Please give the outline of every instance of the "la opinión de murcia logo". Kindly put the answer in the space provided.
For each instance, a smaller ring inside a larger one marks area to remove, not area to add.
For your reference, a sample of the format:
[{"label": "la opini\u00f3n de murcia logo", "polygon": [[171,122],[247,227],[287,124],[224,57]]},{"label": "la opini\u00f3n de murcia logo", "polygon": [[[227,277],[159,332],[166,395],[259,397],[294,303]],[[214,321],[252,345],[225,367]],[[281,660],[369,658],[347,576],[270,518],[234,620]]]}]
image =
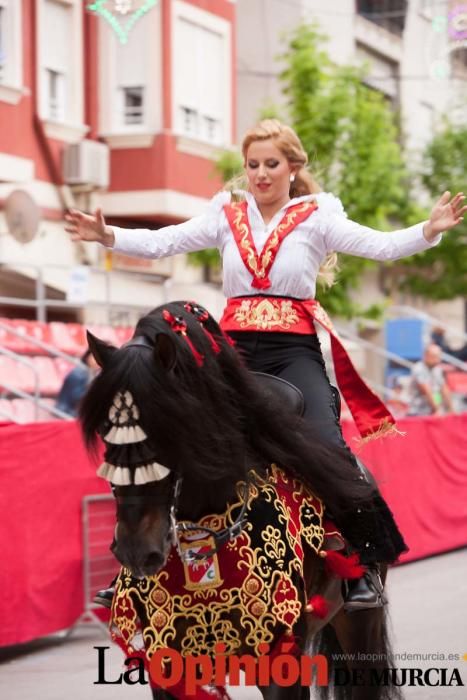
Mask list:
[{"label": "la opini\u00f3n de murcia logo", "polygon": [[[273,682],[280,687],[290,687],[298,682],[303,686],[327,686],[331,681],[334,686],[349,686],[354,687],[409,686],[447,687],[464,685],[458,668],[432,667],[427,669],[382,667],[349,670],[341,668],[334,670],[330,679],[328,659],[320,653],[312,657],[306,655],[296,656],[290,653],[294,644],[285,642],[278,653],[271,658],[269,644],[259,645],[261,655],[257,658],[250,655],[232,656],[225,655],[226,646],[221,643],[216,644],[214,659],[207,655],[193,656],[189,655],[182,657],[178,651],[167,648],[156,651],[150,659],[149,672],[152,684],[165,690],[183,683],[186,695],[195,695],[197,688],[210,685],[224,686],[228,683],[232,687],[240,685],[240,670],[244,673],[243,686],[269,685]],[[143,658],[135,656],[127,658],[123,663],[128,669],[111,680],[106,673],[106,652],[110,646],[94,646],[98,653],[98,680],[93,684],[149,684]]]}]

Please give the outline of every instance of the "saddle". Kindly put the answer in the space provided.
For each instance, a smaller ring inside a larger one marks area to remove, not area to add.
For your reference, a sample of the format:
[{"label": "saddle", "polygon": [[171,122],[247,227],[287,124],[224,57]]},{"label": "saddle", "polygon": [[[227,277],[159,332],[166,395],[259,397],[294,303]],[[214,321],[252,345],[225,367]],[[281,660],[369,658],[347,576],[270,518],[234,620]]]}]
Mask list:
[{"label": "saddle", "polygon": [[[302,417],[305,410],[305,402],[303,394],[296,386],[284,379],[262,372],[251,372],[258,381],[265,395],[279,398],[282,404],[287,407],[290,413]],[[331,385],[331,389],[339,418],[341,414],[341,398],[338,389]]]}]

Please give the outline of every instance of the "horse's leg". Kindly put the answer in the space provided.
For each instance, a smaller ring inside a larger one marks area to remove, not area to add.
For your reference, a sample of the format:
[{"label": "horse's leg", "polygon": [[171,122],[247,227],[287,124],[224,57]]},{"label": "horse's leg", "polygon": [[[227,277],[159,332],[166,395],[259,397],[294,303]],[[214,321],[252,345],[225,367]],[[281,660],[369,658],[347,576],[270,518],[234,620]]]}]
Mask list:
[{"label": "horse's leg", "polygon": [[[263,700],[310,700],[310,689],[302,685],[300,677],[292,686],[281,686],[272,681],[268,687],[258,687],[263,696]],[[301,655],[306,647],[308,632],[308,627],[306,618],[303,615],[296,624],[293,630],[293,635],[300,650]]]},{"label": "horse's leg", "polygon": [[176,700],[173,695],[162,689],[158,689],[152,688],[151,687],[153,700]]},{"label": "horse's leg", "polygon": [[259,689],[263,696],[263,700],[310,700],[310,689],[301,685],[299,680],[297,683],[292,686],[286,687],[279,686],[274,683],[267,687],[260,687]]},{"label": "horse's leg", "polygon": [[[378,684],[378,677],[381,677],[384,669],[392,666],[391,649],[388,638],[385,608],[375,608],[347,614],[343,612],[339,613],[332,622],[335,633],[342,652],[346,655],[346,662],[348,673],[345,681],[352,683],[352,700],[401,700],[402,696],[400,689],[394,686],[387,686]],[[336,699],[348,697],[342,688],[341,696],[336,692]]]}]

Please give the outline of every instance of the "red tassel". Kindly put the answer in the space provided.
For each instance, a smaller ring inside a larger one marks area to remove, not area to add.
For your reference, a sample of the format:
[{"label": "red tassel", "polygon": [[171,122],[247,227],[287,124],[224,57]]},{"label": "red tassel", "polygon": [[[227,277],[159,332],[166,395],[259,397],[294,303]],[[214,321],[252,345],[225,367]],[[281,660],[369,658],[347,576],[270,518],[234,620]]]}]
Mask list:
[{"label": "red tassel", "polygon": [[222,350],[219,345],[216,341],[212,334],[208,331],[204,325],[209,319],[209,313],[203,308],[193,304],[188,301],[184,306],[185,310],[194,315],[199,323],[204,333],[207,337],[209,341],[214,352],[217,354]]},{"label": "red tassel", "polygon": [[163,317],[166,322],[170,324],[172,330],[176,333],[180,333],[189,346],[192,353],[198,366],[201,367],[204,362],[203,356],[198,352],[187,334],[187,325],[183,318],[179,317],[174,317],[168,310],[163,310]]},{"label": "red tassel", "polygon": [[195,359],[197,364],[199,367],[203,366],[204,360],[203,356],[198,352],[192,342],[185,331],[181,333],[182,336],[189,346],[192,353]]},{"label": "red tassel", "polygon": [[305,611],[308,613],[312,613],[318,618],[322,619],[326,618],[329,612],[329,607],[328,603],[325,598],[319,595],[313,595],[308,601],[305,607]]},{"label": "red tassel", "polygon": [[221,350],[221,348],[213,336],[205,327],[201,325],[201,327],[203,331],[208,338],[210,342],[212,348],[215,353],[218,354]]},{"label": "red tassel", "polygon": [[235,347],[236,345],[236,343],[234,339],[230,337],[227,333],[222,330],[221,331],[222,335],[224,339],[231,347]]},{"label": "red tassel", "polygon": [[343,579],[354,579],[362,577],[366,570],[366,568],[359,563],[359,557],[357,553],[352,554],[346,557],[338,552],[332,550],[326,551],[322,550],[319,555],[325,557],[325,568],[327,572]]}]

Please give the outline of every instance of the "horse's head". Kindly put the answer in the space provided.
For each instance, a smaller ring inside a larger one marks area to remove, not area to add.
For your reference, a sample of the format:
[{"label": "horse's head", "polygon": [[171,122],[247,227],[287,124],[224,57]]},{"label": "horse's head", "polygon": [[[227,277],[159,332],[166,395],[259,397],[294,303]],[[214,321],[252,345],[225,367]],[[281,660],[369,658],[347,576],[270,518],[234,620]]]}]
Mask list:
[{"label": "horse's head", "polygon": [[[237,356],[213,319],[201,307],[183,302],[173,302],[157,309],[141,319],[131,340],[120,348],[116,348],[88,333],[89,346],[101,369],[84,398],[79,414],[87,446],[95,447],[99,436],[105,445],[104,461],[97,473],[111,483],[117,504],[117,521],[112,549],[117,559],[137,576],[153,575],[165,563],[174,535],[174,505],[184,518],[191,519],[199,514],[209,494],[224,495],[226,482],[232,486],[245,474],[245,457],[230,442],[228,427],[237,433],[240,417],[235,409],[235,393],[227,382],[221,356],[229,356],[233,366],[240,366]],[[174,502],[177,483],[184,481],[178,504]]]}]

